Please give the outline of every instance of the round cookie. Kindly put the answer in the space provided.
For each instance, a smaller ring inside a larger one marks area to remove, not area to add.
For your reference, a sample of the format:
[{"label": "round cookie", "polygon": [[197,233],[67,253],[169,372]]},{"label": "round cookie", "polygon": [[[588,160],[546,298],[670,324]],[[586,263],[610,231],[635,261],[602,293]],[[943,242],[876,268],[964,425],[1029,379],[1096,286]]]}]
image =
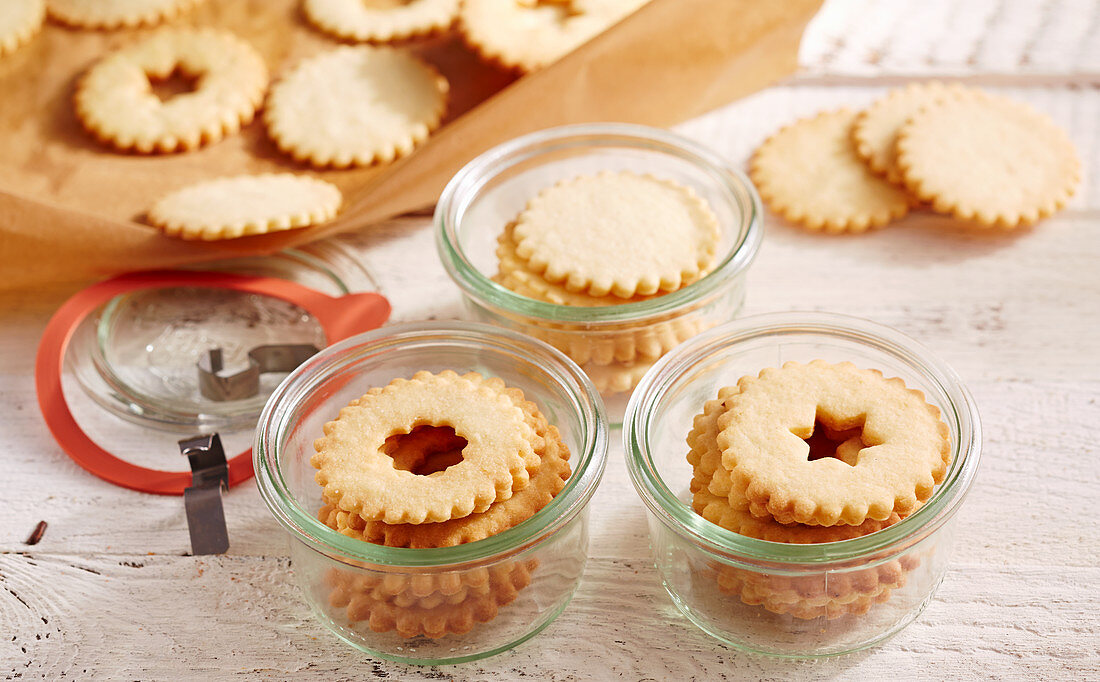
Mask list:
[{"label": "round cookie", "polygon": [[[379,599],[369,594],[351,595],[346,604],[346,617],[350,622],[366,621],[371,630],[377,632],[394,631],[402,637],[410,638],[422,635],[431,638],[439,638],[449,634],[463,634],[479,623],[487,623],[496,617],[500,608],[516,600],[520,591],[531,585],[531,575],[537,566],[537,560],[531,559],[520,562],[507,562],[493,566],[490,570],[489,590],[483,594],[472,594],[457,603],[444,602],[431,609],[417,604],[402,606],[395,601]],[[343,605],[345,594],[341,593],[333,605]]]},{"label": "round cookie", "polygon": [[32,38],[40,31],[45,17],[45,9],[42,0],[4,0],[0,5],[0,57],[13,52]]},{"label": "round cookie", "polygon": [[[375,388],[343,409],[336,420],[324,424],[324,437],[317,439],[311,465],[318,470],[314,478],[324,489],[325,500],[344,512],[390,524],[407,523],[418,524],[452,520],[487,510],[494,502],[506,500],[527,486],[541,463],[535,451],[543,446],[542,439],[527,425],[524,411],[512,401],[500,379],[485,379],[474,372],[461,376],[449,370],[436,374],[417,372],[411,380],[396,379],[384,388]],[[450,426],[469,443],[463,450],[463,461],[436,474],[421,476],[394,468],[392,458],[383,451],[386,439],[396,433],[408,433],[420,425]]]},{"label": "round cookie", "polygon": [[[859,525],[870,519],[886,522],[894,513],[905,517],[931,496],[936,484],[943,481],[952,456],[947,428],[935,407],[929,405],[919,391],[908,389],[900,379],[886,379],[879,371],[858,369],[849,362],[835,364],[817,360],[807,364],[788,362],[780,368],[764,369],[757,378],[745,377],[738,382],[739,393],[726,399],[726,411],[719,417],[717,443],[722,452],[722,466],[729,471],[734,488],[749,501],[750,512],[759,517],[769,516],[782,523],[798,523],[826,526],[841,524]],[[855,466],[831,457],[810,461],[806,441],[817,420],[838,431],[861,425],[864,447],[859,451]]]},{"label": "round cookie", "polygon": [[[687,458],[694,468],[691,485],[693,509],[707,520],[733,532],[750,537],[779,543],[806,544],[832,542],[860,537],[877,531],[901,520],[901,516],[895,513],[884,521],[869,519],[858,525],[814,526],[780,523],[771,518],[761,518],[751,513],[749,501],[738,487],[731,485],[729,473],[722,464],[723,453],[717,442],[719,420],[726,411],[725,402],[740,391],[737,387],[726,387],[720,390],[717,399],[705,403],[703,412],[696,416],[687,440],[690,449]],[[846,441],[838,448],[837,457],[848,465],[854,465],[863,446],[857,438]]]},{"label": "round cookie", "polygon": [[911,201],[907,193],[874,174],[855,152],[851,139],[851,130],[856,114],[846,109],[822,113],[785,127],[766,140],[756,151],[750,163],[750,175],[764,201],[779,215],[810,230],[832,233],[861,232],[884,225],[908,213]]},{"label": "round cookie", "polygon": [[542,446],[535,449],[540,461],[537,471],[531,476],[529,484],[505,500],[496,502],[486,511],[443,522],[422,524],[391,524],[375,521],[366,521],[354,515],[335,514],[335,529],[350,537],[389,546],[419,548],[452,546],[477,541],[504,531],[528,519],[549,503],[563,488],[571,473],[569,462],[570,453],[557,428],[549,424],[535,404],[525,399],[521,390],[508,388],[505,392],[513,402],[524,411],[525,421],[540,438]]},{"label": "round cookie", "polygon": [[330,183],[306,176],[283,173],[222,178],[187,186],[160,199],[149,212],[149,221],[169,235],[189,239],[218,240],[285,230],[318,224],[334,218],[342,202],[340,190]]},{"label": "round cookie", "polygon": [[272,86],[264,113],[264,119],[271,137],[280,149],[300,161],[323,167],[367,166],[377,162],[389,162],[409,153],[440,125],[447,103],[448,83],[435,69],[407,52],[385,47],[359,46],[339,48],[301,62]]},{"label": "round cookie", "polygon": [[504,286],[526,297],[560,305],[584,307],[598,307],[640,302],[652,299],[656,296],[635,295],[627,300],[613,295],[594,296],[584,291],[570,291],[561,283],[548,282],[541,274],[530,269],[528,262],[517,254],[514,234],[515,222],[506,226],[504,231],[498,238],[498,246],[496,252],[499,262],[499,272],[498,281]]},{"label": "round cookie", "polygon": [[708,204],[690,188],[665,179],[623,171],[571,178],[546,189],[528,203],[524,211],[518,216],[513,234],[516,254],[523,259],[528,270],[571,291],[582,291],[592,296],[614,295],[623,298],[673,291],[699,278],[710,265],[717,249],[720,233],[716,217]]},{"label": "round cookie", "polygon": [[1025,104],[990,95],[984,94],[966,99],[946,101],[917,113],[899,130],[897,144],[897,159],[906,187],[920,199],[931,202],[933,210],[984,225],[1010,228],[1031,224],[1058,211],[1073,194],[1081,176],[1081,163],[1069,138],[1051,119]]},{"label": "round cookie", "polygon": [[[109,54],[93,65],[79,82],[74,98],[76,113],[84,127],[99,139],[122,150],[144,153],[186,151],[221,139],[251,121],[262,100],[268,81],[267,69],[261,57],[250,45],[229,32],[207,28],[203,29],[162,29],[145,39]],[[196,79],[196,90],[173,96],[163,101],[152,91],[151,80],[167,78],[177,71]]]},{"label": "round cookie", "polygon": [[404,40],[446,30],[453,22],[458,12],[459,0],[342,0],[304,0],[301,8],[308,21],[319,29],[340,39],[361,42],[382,42]]},{"label": "round cookie", "polygon": [[50,19],[76,28],[105,29],[128,28],[153,25],[177,17],[205,0],[46,0]]},{"label": "round cookie", "polygon": [[602,365],[589,365],[585,367],[585,371],[599,392],[606,394],[624,393],[630,391],[637,385],[656,361],[641,361],[630,363],[618,363]]},{"label": "round cookie", "polygon": [[459,26],[465,41],[485,59],[510,69],[528,72],[544,67],[570,52],[630,14],[649,0],[464,0],[460,9]]},{"label": "round cookie", "polygon": [[921,83],[914,83],[902,88],[893,89],[866,109],[858,114],[852,128],[852,139],[857,153],[870,167],[873,171],[883,176],[893,184],[900,186],[904,184],[896,159],[896,144],[898,131],[910,118],[924,107],[949,99],[958,99],[971,96],[978,92],[955,83],[948,84],[933,81]]}]

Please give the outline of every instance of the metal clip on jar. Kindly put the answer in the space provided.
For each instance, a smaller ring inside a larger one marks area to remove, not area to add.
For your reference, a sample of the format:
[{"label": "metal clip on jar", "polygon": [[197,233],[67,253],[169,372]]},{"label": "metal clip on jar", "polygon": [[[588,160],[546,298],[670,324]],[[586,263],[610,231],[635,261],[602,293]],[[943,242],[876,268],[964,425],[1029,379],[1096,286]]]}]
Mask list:
[{"label": "metal clip on jar", "polygon": [[[740,172],[729,169],[721,158],[689,140],[663,130],[627,124],[593,124],[553,128],[517,138],[482,154],[464,167],[445,188],[436,209],[437,247],[444,266],[462,291],[471,317],[519,331],[547,342],[577,361],[608,401],[610,416],[617,421],[625,405],[625,398],[657,358],[681,341],[734,317],[743,304],[745,272],[757,252],[762,236],[760,200],[750,182]],[[721,237],[713,270],[698,281],[680,290],[642,302],[598,307],[567,306],[532,299],[511,291],[490,279],[497,272],[496,239],[539,192],[561,180],[607,170],[647,173],[690,187],[707,202],[718,218]]]},{"label": "metal clip on jar", "polygon": [[[270,398],[261,417],[253,446],[258,487],[270,510],[289,534],[295,578],[318,619],[347,643],[370,654],[397,661],[421,664],[454,663],[482,658],[507,649],[539,633],[566,607],[578,584],[586,562],[588,539],[588,504],[601,477],[607,454],[607,426],[600,397],[580,368],[550,347],[513,332],[470,323],[418,323],[392,326],[339,343],[314,356],[286,379]],[[570,450],[572,473],[563,490],[546,506],[527,520],[487,539],[451,547],[422,549],[385,547],[343,535],[317,520],[322,494],[310,465],[314,440],[343,407],[369,389],[422,370],[437,372],[448,369],[497,377],[523,391],[558,429]]]},{"label": "metal clip on jar", "polygon": [[[980,424],[974,401],[955,373],[913,340],[889,328],[860,319],[822,313],[785,313],[751,317],[710,330],[666,355],[643,380],[630,400],[623,428],[624,445],[631,478],[648,511],[651,547],[661,580],[679,610],[705,632],[738,648],[780,656],[813,657],[853,652],[876,644],[911,623],[929,602],[946,571],[959,509],[974,479],[981,450]],[[952,462],[944,480],[926,503],[905,519],[876,533],[853,539],[819,544],[783,544],[746,537],[711,523],[692,511],[689,484],[693,472],[685,457],[685,441],[695,414],[725,386],[735,385],[739,378],[789,361],[806,362],[819,358],[831,362],[847,361],[903,379],[908,387],[922,391],[929,403],[939,408],[949,431]]]}]

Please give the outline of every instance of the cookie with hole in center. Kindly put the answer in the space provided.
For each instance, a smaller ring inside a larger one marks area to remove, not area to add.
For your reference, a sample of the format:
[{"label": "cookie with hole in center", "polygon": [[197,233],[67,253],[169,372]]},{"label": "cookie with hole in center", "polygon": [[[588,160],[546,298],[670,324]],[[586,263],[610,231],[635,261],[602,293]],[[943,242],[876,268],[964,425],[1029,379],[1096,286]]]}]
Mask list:
[{"label": "cookie with hole in center", "polygon": [[[324,424],[324,436],[316,440],[311,464],[318,470],[314,478],[324,489],[324,498],[344,513],[387,524],[423,524],[456,519],[487,510],[494,502],[506,500],[527,486],[541,463],[535,449],[543,446],[541,437],[527,424],[524,411],[512,401],[500,379],[486,379],[473,372],[461,376],[450,370],[437,374],[418,372],[410,379],[396,379],[384,387],[372,388],[368,393],[341,410],[337,419]],[[386,440],[395,433],[407,433],[422,425],[449,426],[469,444],[463,449],[463,461],[442,471],[424,477],[396,469],[390,456],[384,452]]]},{"label": "cookie with hole in center", "polygon": [[[268,83],[268,72],[260,55],[247,43],[229,32],[215,29],[166,29],[109,54],[94,64],[79,81],[74,97],[75,110],[83,126],[99,140],[121,150],[143,153],[187,151],[220,140],[250,122],[261,103]],[[177,94],[162,101],[153,91],[152,82],[169,78],[177,73],[195,82],[194,91]]]},{"label": "cookie with hole in center", "polygon": [[[743,377],[738,383],[739,392],[725,400],[726,410],[719,418],[717,442],[722,451],[722,466],[729,471],[732,486],[749,501],[749,510],[756,516],[774,518],[778,522],[828,526],[840,524],[859,525],[870,519],[885,522],[895,513],[904,517],[930,498],[936,484],[942,482],[952,458],[948,430],[935,407],[928,404],[920,391],[907,388],[901,379],[884,377],[881,372],[857,368],[849,362],[834,364],[817,360],[806,364],[788,362],[780,368],[767,368],[756,377]],[[817,421],[839,431],[859,426],[864,446],[858,453],[855,465],[830,457],[809,461],[805,439],[810,436]]]}]

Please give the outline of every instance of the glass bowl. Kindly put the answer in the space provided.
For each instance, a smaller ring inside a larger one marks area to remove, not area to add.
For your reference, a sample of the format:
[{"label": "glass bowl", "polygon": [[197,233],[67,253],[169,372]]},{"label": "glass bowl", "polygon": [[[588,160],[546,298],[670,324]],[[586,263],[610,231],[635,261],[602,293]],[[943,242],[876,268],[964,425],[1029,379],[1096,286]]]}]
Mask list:
[{"label": "glass bowl", "polygon": [[[743,304],[745,274],[760,245],[762,229],[760,200],[750,181],[716,155],[689,140],[663,130],[627,124],[589,124],[552,128],[518,138],[483,153],[464,167],[444,189],[435,212],[437,247],[444,266],[463,292],[467,310],[473,318],[523,332],[553,345],[581,365],[607,400],[613,418],[620,417],[630,391],[660,355],[707,328],[734,318]],[[597,307],[566,306],[525,297],[493,281],[498,265],[497,238],[538,192],[564,179],[606,170],[646,173],[690,187],[709,204],[719,221],[721,236],[713,270],[696,282],[677,291],[641,302]]]},{"label": "glass bowl", "polygon": [[[710,330],[663,357],[641,382],[628,406],[622,435],[631,479],[647,507],[651,546],[659,576],[678,609],[700,628],[725,643],[754,652],[793,657],[818,657],[864,649],[894,634],[917,617],[931,599],[947,568],[959,509],[973,481],[981,451],[980,421],[973,399],[956,374],[921,345],[894,330],[862,319],[822,313],[785,313],[749,317]],[[833,362],[847,361],[903,379],[908,387],[922,391],[929,403],[939,408],[948,429],[953,458],[944,480],[925,504],[905,519],[878,532],[854,539],[818,544],[781,544],[738,535],[706,520],[692,510],[686,439],[695,415],[726,386],[735,385],[739,378],[789,361],[806,362],[817,359]]]},{"label": "glass bowl", "polygon": [[[576,589],[586,562],[588,539],[588,503],[603,473],[607,451],[607,426],[600,397],[578,366],[550,347],[516,333],[475,323],[398,324],[343,341],[314,356],[289,376],[273,393],[261,416],[254,444],[254,463],[260,492],[270,510],[289,533],[295,579],[317,618],[345,642],[372,655],[403,662],[421,664],[454,663],[482,658],[515,646],[543,629],[563,610]],[[451,547],[420,549],[386,547],[347,537],[317,520],[322,494],[309,461],[323,425],[369,389],[422,370],[439,372],[447,369],[498,377],[536,403],[570,449],[572,473],[560,494],[528,520],[487,539]]]}]

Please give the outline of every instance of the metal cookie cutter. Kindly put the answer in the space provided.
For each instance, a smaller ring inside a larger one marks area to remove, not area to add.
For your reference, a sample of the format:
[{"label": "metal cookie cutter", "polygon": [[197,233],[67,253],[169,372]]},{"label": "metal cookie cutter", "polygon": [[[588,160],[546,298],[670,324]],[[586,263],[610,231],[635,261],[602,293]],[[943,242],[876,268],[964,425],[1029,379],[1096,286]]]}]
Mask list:
[{"label": "metal cookie cutter", "polygon": [[224,376],[218,375],[223,369],[223,352],[220,347],[211,349],[198,360],[199,387],[201,394],[208,399],[221,402],[249,398],[260,393],[259,383],[260,375],[269,372],[291,372],[320,350],[311,344],[259,345],[248,352],[249,367],[239,372]]},{"label": "metal cookie cutter", "polygon": [[184,490],[184,504],[193,555],[221,554],[228,550],[229,541],[221,495],[228,489],[229,479],[226,456],[218,433],[184,439],[178,442],[181,453],[188,457],[192,473],[192,485]]}]

